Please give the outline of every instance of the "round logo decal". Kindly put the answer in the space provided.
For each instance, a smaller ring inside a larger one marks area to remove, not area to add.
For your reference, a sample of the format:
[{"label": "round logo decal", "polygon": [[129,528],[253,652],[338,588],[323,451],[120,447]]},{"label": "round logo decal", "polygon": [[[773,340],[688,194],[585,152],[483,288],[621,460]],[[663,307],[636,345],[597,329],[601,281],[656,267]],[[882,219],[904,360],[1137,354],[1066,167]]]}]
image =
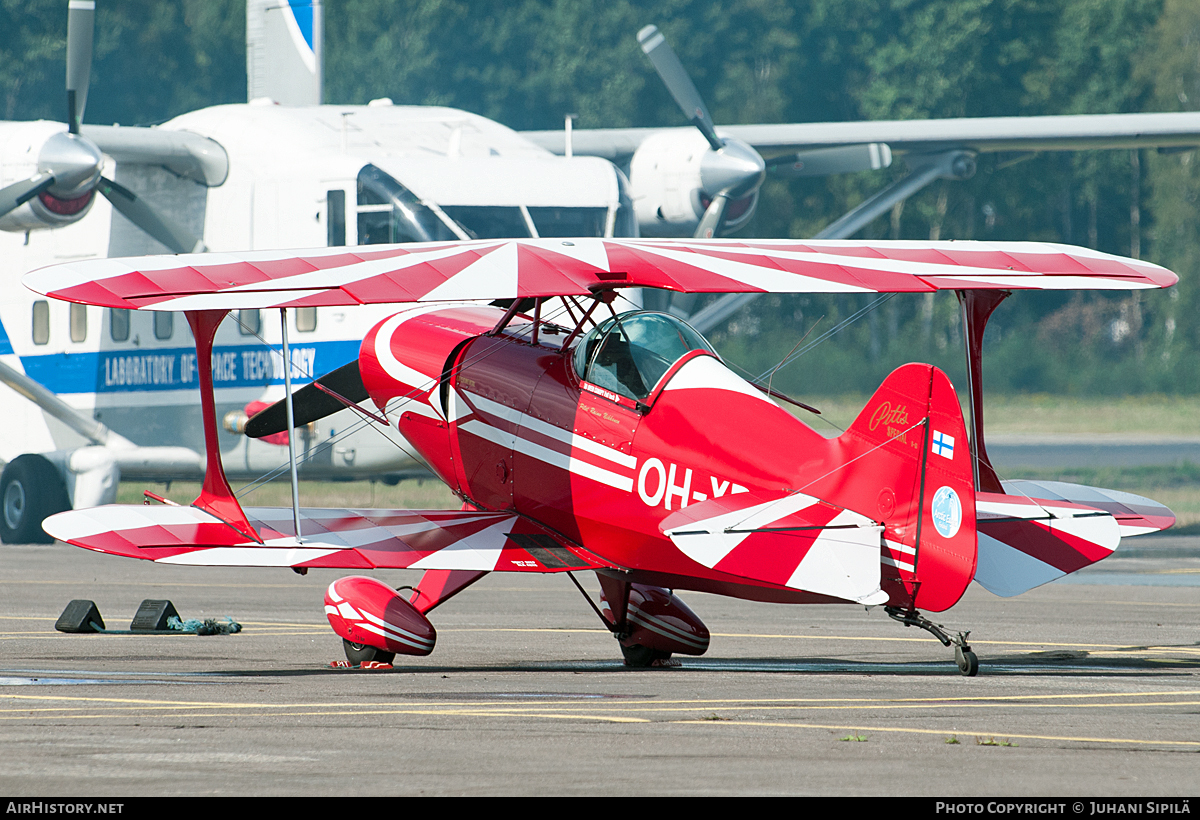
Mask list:
[{"label": "round logo decal", "polygon": [[943,486],[937,490],[933,497],[931,508],[931,512],[935,528],[944,538],[951,538],[957,534],[962,522],[962,505],[956,492],[948,486]]}]

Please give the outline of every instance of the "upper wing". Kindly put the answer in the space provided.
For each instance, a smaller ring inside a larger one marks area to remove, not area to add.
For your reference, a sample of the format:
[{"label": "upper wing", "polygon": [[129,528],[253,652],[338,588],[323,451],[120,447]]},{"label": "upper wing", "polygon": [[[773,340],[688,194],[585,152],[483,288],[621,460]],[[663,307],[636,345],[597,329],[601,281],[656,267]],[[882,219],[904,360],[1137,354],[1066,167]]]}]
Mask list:
[{"label": "upper wing", "polygon": [[[920,153],[957,148],[979,152],[1073,150],[1155,147],[1183,147],[1200,145],[1200,112],[977,118],[719,126],[718,135],[737,138],[752,145],[767,160],[801,150],[884,142],[895,153]],[[631,128],[619,129],[572,130],[572,152],[577,155],[599,156],[618,162],[626,160],[649,135],[669,130],[688,131],[692,129]],[[566,150],[563,130],[522,133],[526,138],[560,155]]]},{"label": "upper wing", "polygon": [[301,509],[301,541],[295,538],[291,509],[248,508],[245,515],[263,540],[262,545],[249,540],[223,521],[198,507],[113,505],[60,513],[45,520],[43,527],[51,536],[73,545],[100,552],[173,564],[215,566],[256,566],[365,569],[386,568],[485,571],[546,572],[613,567],[609,563],[518,516],[507,513],[460,511]]},{"label": "upper wing", "polygon": [[35,271],[22,280],[34,291],[63,300],[107,307],[174,311],[522,298],[579,295],[617,287],[651,287],[683,292],[745,293],[922,292],[943,289],[1136,289],[1172,286],[1178,277],[1161,266],[1071,246],[1041,243],[748,240],[514,239],[315,249],[310,251],[260,251],[77,261]]}]

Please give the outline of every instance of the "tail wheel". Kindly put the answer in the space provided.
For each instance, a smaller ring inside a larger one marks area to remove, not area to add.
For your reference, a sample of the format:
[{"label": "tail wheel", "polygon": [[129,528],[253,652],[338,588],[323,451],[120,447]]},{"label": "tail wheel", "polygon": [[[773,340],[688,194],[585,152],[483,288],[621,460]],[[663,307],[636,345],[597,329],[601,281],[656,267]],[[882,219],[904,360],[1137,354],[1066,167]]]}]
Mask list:
[{"label": "tail wheel", "polygon": [[354,665],[371,662],[390,663],[394,660],[396,654],[381,650],[369,645],[354,643],[343,638],[343,646],[347,659]]},{"label": "tail wheel", "polygon": [[977,675],[979,668],[979,662],[975,653],[969,649],[964,649],[960,646],[956,646],[955,654],[957,666],[963,676],[972,677]]},{"label": "tail wheel", "polygon": [[0,476],[0,539],[7,543],[53,543],[54,539],[42,531],[42,521],[51,515],[72,509],[65,486],[58,472],[45,457],[33,454],[23,454],[7,464]]}]

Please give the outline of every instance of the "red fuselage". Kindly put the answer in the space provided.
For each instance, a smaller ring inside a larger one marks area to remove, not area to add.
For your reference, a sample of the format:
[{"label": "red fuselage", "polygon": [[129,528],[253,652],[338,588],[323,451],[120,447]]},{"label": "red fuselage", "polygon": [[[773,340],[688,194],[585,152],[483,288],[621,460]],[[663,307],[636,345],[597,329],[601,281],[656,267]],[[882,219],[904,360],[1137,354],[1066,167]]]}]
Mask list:
[{"label": "red fuselage", "polygon": [[[686,507],[743,491],[774,498],[798,491],[830,500],[880,522],[912,501],[905,487],[881,492],[879,482],[863,471],[838,470],[853,458],[847,438],[825,439],[729,370],[712,351],[695,348],[648,368],[657,380],[630,390],[588,365],[606,356],[603,347],[584,358],[579,346],[593,344],[587,335],[563,349],[566,332],[541,325],[535,344],[530,322],[517,320],[502,334],[488,335],[504,314],[494,307],[415,308],[384,321],[365,337],[359,366],[370,396],[433,469],[466,503],[485,510],[514,510],[628,573],[631,581],[667,587],[695,589],[759,600],[787,602],[830,602],[839,600],[703,566],[685,554],[659,529],[665,518]],[[884,587],[897,605],[909,599],[894,563],[884,560]],[[900,515],[885,536],[898,543],[914,539]],[[902,426],[907,419],[879,417],[878,422]],[[606,387],[581,377],[581,370],[605,383]]]}]

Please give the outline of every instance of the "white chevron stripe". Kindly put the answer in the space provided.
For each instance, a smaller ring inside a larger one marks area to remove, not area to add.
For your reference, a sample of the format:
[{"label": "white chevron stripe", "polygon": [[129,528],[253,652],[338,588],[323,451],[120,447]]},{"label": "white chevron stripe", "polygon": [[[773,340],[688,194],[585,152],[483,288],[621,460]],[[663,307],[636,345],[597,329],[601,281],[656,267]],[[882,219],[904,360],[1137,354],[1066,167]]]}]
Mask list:
[{"label": "white chevron stripe", "polygon": [[384,630],[388,637],[399,638],[414,645],[423,645],[431,648],[435,644],[435,640],[418,635],[395,624],[386,621],[371,613],[364,610],[362,614],[365,619]]},{"label": "white chevron stripe", "polygon": [[644,611],[639,607],[631,603],[627,612],[629,620],[665,637],[682,642],[689,646],[700,649],[708,645],[707,641],[699,640],[692,634],[682,630]]},{"label": "white chevron stripe", "polygon": [[[632,492],[634,481],[633,476],[624,476],[525,439],[521,439],[520,453],[552,466],[565,470],[575,475],[590,479],[625,492]],[[512,434],[499,429],[477,419],[459,425],[459,430],[471,433],[499,445],[516,451],[517,438]]]},{"label": "white chevron stripe", "polygon": [[[503,418],[523,430],[527,429],[606,459],[626,468],[635,469],[637,465],[636,458],[616,449],[550,424],[516,409],[491,400],[474,393],[468,393],[471,403],[481,410],[491,415]],[[529,441],[518,433],[523,442]]]}]

